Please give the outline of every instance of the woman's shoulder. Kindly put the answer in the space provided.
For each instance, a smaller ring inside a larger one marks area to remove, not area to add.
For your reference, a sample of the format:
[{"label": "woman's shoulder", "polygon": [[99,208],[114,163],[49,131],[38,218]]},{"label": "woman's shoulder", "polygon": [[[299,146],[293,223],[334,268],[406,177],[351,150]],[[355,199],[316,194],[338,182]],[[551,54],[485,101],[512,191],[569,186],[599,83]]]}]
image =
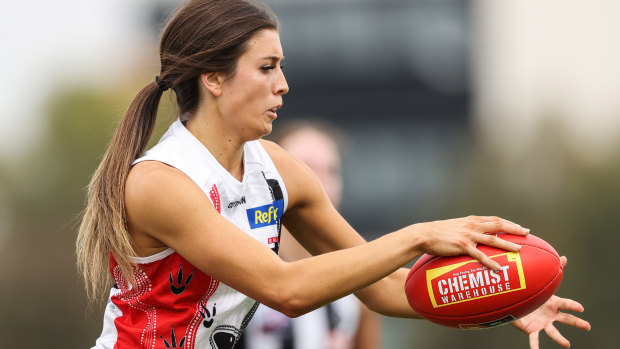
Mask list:
[{"label": "woman's shoulder", "polygon": [[287,155],[290,155],[275,142],[263,139],[258,140],[258,141],[275,163],[277,161],[285,161]]},{"label": "woman's shoulder", "polygon": [[165,176],[169,176],[178,173],[182,172],[170,165],[160,161],[154,160],[146,160],[135,164],[131,168],[129,172],[128,179],[132,177],[138,177],[143,180],[148,179],[154,177]]},{"label": "woman's shoulder", "polygon": [[134,194],[142,197],[144,194],[161,192],[161,188],[172,188],[180,185],[183,186],[192,181],[183,172],[174,167],[159,161],[149,160],[136,163],[130,170],[126,182],[126,196]]},{"label": "woman's shoulder", "polygon": [[280,174],[284,176],[288,174],[298,174],[297,171],[304,171],[305,165],[274,142],[266,140],[261,139],[259,141],[277,168]]},{"label": "woman's shoulder", "polygon": [[173,167],[157,161],[143,161],[133,166],[128,175],[125,186],[125,207],[129,217],[133,219],[133,223],[137,222],[139,226],[147,226],[158,219],[173,219],[178,215],[174,207],[190,207],[204,201],[205,196],[201,189],[184,173]]}]

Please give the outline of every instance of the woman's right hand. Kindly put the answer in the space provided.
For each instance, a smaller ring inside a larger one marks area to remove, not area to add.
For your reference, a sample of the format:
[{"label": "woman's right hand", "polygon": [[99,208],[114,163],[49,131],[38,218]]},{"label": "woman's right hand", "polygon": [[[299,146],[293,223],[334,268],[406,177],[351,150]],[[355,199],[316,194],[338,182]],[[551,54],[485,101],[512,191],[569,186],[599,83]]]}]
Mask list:
[{"label": "woman's right hand", "polygon": [[529,229],[523,228],[517,224],[495,216],[468,216],[468,217],[438,221],[417,224],[413,226],[420,232],[422,240],[421,248],[422,252],[433,255],[450,256],[462,255],[466,254],[477,260],[484,265],[494,270],[499,270],[500,265],[476,248],[478,244],[482,244],[514,252],[520,249],[519,245],[502,239],[494,235],[499,232],[523,236],[529,234]]}]

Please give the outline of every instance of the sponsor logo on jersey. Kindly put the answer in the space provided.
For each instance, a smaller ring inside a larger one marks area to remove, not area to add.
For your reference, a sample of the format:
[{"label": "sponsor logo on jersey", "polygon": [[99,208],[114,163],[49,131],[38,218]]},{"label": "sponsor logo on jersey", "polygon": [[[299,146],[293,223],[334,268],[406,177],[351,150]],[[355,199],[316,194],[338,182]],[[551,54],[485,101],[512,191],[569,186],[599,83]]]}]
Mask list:
[{"label": "sponsor logo on jersey", "polygon": [[281,217],[283,213],[283,198],[270,204],[258,207],[252,208],[246,210],[249,223],[251,229],[254,229],[266,226],[273,225],[277,224]]},{"label": "sponsor logo on jersey", "polygon": [[526,288],[525,279],[519,252],[509,252],[490,257],[501,265],[501,271],[495,271],[483,266],[477,261],[469,261],[427,270],[426,277],[429,296],[434,308],[442,307],[486,297],[494,296],[510,292],[518,291]]},{"label": "sponsor logo on jersey", "polygon": [[245,196],[242,196],[240,200],[234,201],[228,204],[228,206],[227,206],[229,209],[234,208],[240,205],[242,205],[246,203],[246,199]]}]

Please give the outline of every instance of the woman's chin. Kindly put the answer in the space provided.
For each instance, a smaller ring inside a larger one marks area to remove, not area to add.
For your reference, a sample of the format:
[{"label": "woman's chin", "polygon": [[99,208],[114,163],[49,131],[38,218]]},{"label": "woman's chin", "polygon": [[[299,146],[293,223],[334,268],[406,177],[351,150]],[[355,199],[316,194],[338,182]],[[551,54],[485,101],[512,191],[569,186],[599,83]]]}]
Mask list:
[{"label": "woman's chin", "polygon": [[273,127],[272,123],[267,123],[269,124],[266,124],[262,133],[262,137],[269,135],[272,131]]}]

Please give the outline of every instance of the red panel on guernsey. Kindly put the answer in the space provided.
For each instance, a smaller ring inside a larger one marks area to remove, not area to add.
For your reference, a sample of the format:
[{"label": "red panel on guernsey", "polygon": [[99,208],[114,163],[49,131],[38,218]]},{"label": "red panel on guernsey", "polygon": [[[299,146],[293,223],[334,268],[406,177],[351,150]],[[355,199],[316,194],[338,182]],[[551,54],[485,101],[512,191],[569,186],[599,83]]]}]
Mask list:
[{"label": "red panel on guernsey", "polygon": [[111,301],[122,311],[123,315],[115,319],[114,323],[118,334],[115,348],[166,348],[174,342],[177,346],[190,349],[194,347],[197,332],[203,318],[200,314],[201,309],[207,308],[207,303],[209,299],[217,289],[219,282],[196,268],[177,253],[170,250],[171,254],[160,259],[139,265],[134,271],[136,278],[136,286],[129,288],[126,281],[122,276],[115,260],[111,255],[111,271],[121,292],[111,297]]}]

